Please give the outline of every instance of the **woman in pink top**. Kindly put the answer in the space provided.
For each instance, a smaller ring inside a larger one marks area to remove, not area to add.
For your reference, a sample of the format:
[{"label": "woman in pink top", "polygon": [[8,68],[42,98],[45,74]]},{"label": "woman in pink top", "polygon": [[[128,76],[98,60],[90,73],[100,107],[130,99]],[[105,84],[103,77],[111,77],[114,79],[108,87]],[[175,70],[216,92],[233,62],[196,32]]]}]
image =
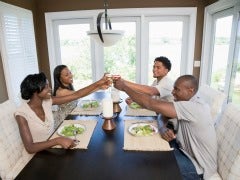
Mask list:
[{"label": "woman in pink top", "polygon": [[52,111],[52,105],[57,103],[57,105],[69,102],[77,99],[87,95],[97,90],[101,89],[105,89],[109,87],[111,83],[105,76],[96,82],[69,95],[58,97],[52,97],[51,90],[47,79],[44,73],[37,74],[33,74],[29,75],[25,78],[21,84],[21,95],[23,99],[28,100],[28,102],[23,103],[17,110],[15,113],[15,117],[18,124],[20,133],[24,146],[28,153],[35,153],[42,150],[49,148],[56,145],[60,145],[66,149],[71,148],[75,145],[73,140],[69,138],[63,137],[58,137],[54,139],[48,140],[50,136],[54,131],[54,123]]}]

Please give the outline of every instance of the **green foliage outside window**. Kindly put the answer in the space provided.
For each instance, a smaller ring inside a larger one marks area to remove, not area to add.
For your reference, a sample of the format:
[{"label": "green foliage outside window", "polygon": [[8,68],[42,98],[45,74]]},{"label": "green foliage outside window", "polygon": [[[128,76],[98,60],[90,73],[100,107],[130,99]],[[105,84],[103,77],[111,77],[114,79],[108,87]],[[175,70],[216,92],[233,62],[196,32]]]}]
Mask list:
[{"label": "green foliage outside window", "polygon": [[104,50],[104,71],[107,72],[114,74],[120,74],[122,77],[131,81],[135,81],[136,77],[136,42],[135,37],[127,36],[129,37],[125,37],[115,45],[111,47],[105,47]]},{"label": "green foliage outside window", "polygon": [[84,87],[92,83],[92,65],[90,55],[90,43],[88,39],[84,38],[80,40],[79,39],[75,40],[65,40],[61,42],[62,62],[64,64],[68,66],[74,76],[74,80],[73,84],[75,88],[76,89],[80,89],[78,88]]}]

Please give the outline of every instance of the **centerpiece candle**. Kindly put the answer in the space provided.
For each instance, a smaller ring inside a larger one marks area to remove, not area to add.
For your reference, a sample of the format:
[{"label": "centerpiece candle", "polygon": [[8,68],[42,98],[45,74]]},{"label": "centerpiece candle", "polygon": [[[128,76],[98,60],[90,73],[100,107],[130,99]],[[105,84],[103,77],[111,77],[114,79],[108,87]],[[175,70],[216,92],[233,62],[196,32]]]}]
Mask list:
[{"label": "centerpiece candle", "polygon": [[113,102],[111,98],[106,98],[102,100],[103,113],[103,117],[107,117],[108,118],[113,116]]}]

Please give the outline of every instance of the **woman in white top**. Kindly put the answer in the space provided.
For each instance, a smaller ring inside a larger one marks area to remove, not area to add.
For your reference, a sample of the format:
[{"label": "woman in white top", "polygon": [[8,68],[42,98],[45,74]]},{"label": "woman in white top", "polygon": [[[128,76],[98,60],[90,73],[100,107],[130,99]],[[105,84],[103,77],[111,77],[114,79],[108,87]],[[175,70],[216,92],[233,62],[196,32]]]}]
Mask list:
[{"label": "woman in white top", "polygon": [[105,89],[109,87],[111,83],[105,76],[101,79],[92,84],[73,93],[69,95],[58,97],[51,96],[51,89],[49,85],[48,81],[44,73],[37,74],[33,74],[29,75],[25,78],[21,84],[21,95],[23,99],[27,100],[29,101],[24,103],[15,111],[15,117],[18,124],[20,133],[24,146],[28,153],[35,153],[42,150],[49,148],[56,145],[60,145],[66,149],[75,146],[73,139],[63,137],[59,137],[49,140],[48,139],[54,130],[54,123],[52,111],[52,105],[57,103],[57,105],[69,102],[77,99],[87,95],[97,90],[101,89]]}]

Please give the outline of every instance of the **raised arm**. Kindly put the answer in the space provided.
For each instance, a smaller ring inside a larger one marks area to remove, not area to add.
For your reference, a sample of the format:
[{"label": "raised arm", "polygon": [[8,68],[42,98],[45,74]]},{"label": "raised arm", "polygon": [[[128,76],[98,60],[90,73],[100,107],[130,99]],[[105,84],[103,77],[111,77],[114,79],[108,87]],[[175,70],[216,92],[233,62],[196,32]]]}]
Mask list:
[{"label": "raised arm", "polygon": [[115,87],[120,90],[124,91],[129,95],[132,100],[136,102],[143,107],[144,107],[147,109],[154,111],[163,115],[164,116],[172,118],[176,118],[177,115],[173,104],[172,102],[166,102],[154,99],[149,95],[144,94],[134,90],[127,84],[129,83],[125,83],[126,81],[122,79],[119,79],[115,81]]},{"label": "raised arm", "polygon": [[135,91],[139,91],[138,92],[147,94],[152,96],[156,95],[160,95],[159,92],[156,87],[149,86],[147,85],[143,85],[139,84],[124,80],[124,81],[127,86]]},{"label": "raised arm", "polygon": [[91,93],[101,89],[105,89],[109,87],[111,83],[112,82],[108,80],[106,76],[102,76],[104,77],[90,85],[78,90],[71,94],[64,96],[59,97],[53,96],[52,99],[53,104],[61,104],[69,102],[80,98],[88,95],[91,94]]}]

